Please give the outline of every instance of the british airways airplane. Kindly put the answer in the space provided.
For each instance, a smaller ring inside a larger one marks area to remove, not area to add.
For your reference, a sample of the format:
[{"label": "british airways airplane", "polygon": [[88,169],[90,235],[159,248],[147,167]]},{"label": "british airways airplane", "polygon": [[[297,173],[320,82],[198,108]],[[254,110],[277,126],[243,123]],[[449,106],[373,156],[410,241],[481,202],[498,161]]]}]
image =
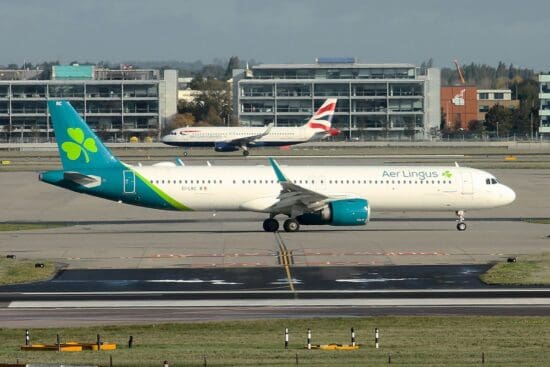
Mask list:
[{"label": "british airways airplane", "polygon": [[249,148],[264,146],[287,146],[325,138],[329,136],[335,136],[341,132],[337,129],[331,128],[331,121],[336,108],[337,99],[327,99],[310,120],[305,125],[298,127],[273,127],[271,123],[266,127],[186,127],[173,130],[167,135],[162,138],[163,143],[174,146],[191,147],[213,147],[218,152],[228,152],[242,150],[244,156],[249,155]]},{"label": "british airways airplane", "polygon": [[138,206],[167,210],[190,211],[251,211],[265,213],[267,217],[262,224],[265,231],[274,232],[279,229],[278,215],[286,218],[283,223],[284,230],[290,232],[298,231],[301,225],[365,226],[375,211],[438,211],[455,212],[458,221],[457,228],[460,232],[466,229],[464,210],[493,208],[509,204],[515,200],[515,192],[501,183],[490,173],[476,169],[453,166],[281,166],[271,158],[269,166],[184,166],[169,162],[151,166],[134,166],[120,161],[108,150],[67,101],[48,101],[63,169],[42,172],[39,177],[41,181],[77,192]]}]

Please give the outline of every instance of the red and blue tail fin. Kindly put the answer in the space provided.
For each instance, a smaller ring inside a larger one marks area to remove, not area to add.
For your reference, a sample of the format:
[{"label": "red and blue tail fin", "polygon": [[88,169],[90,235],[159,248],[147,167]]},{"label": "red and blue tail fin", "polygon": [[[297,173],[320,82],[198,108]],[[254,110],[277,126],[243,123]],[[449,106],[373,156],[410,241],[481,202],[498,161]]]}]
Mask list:
[{"label": "red and blue tail fin", "polygon": [[312,117],[305,125],[308,128],[324,130],[331,135],[336,135],[340,132],[336,129],[331,129],[331,122],[335,111],[337,100],[336,98],[328,98],[323,104],[316,112]]}]

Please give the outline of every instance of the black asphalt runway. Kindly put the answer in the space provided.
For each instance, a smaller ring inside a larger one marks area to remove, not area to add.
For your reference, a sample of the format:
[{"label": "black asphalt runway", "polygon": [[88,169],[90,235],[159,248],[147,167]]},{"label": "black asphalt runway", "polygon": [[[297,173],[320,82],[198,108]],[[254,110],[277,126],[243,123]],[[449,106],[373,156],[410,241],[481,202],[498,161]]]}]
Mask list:
[{"label": "black asphalt runway", "polygon": [[[537,303],[536,299],[550,299],[550,288],[532,288],[487,286],[479,280],[479,275],[486,271],[491,265],[443,265],[439,266],[323,267],[291,267],[290,278],[283,267],[245,268],[225,268],[65,270],[49,281],[0,287],[0,324],[6,327],[50,327],[87,325],[133,324],[137,323],[227,320],[273,318],[350,317],[385,315],[487,315],[550,316],[549,302]],[[343,300],[340,306],[331,306],[331,300]],[[385,305],[377,305],[377,300],[385,300]],[[415,305],[409,301],[422,299]]]},{"label": "black asphalt runway", "polygon": [[238,291],[255,292],[289,290],[291,281],[296,292],[306,291],[380,290],[457,289],[496,288],[487,286],[479,280],[479,275],[485,272],[491,265],[435,265],[404,266],[356,267],[352,266],[328,267],[292,267],[290,280],[283,267],[241,268],[196,268],[176,269],[172,268],[156,269],[112,269],[90,270],[63,270],[52,280],[28,284],[7,286],[0,287],[0,293],[15,292],[148,292],[176,291],[181,292],[215,292]]}]

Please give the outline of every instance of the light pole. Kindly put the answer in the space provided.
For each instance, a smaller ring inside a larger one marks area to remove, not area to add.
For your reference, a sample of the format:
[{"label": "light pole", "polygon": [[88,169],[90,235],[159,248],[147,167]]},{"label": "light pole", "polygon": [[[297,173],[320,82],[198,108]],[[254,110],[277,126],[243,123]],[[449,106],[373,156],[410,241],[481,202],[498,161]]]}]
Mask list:
[{"label": "light pole", "polygon": [[499,138],[499,123],[497,120],[496,125],[496,131],[497,141]]},{"label": "light pole", "polygon": [[462,141],[466,140],[465,139],[465,132],[464,127],[463,129],[462,127],[458,129],[461,131],[462,135]]}]

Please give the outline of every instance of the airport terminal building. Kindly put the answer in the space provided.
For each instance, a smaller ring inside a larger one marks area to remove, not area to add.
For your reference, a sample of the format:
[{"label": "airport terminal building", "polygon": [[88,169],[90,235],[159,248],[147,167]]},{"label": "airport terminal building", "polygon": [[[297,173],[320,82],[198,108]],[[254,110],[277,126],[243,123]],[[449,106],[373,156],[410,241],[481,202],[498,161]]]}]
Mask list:
[{"label": "airport terminal building", "polygon": [[408,139],[413,138],[426,139],[437,136],[440,123],[440,70],[435,68],[422,69],[411,64],[362,64],[351,58],[320,58],[313,64],[262,64],[243,70],[233,70],[233,110],[242,125],[261,126],[272,122],[278,126],[301,126],[328,97],[339,98],[333,120],[333,126],[343,131],[346,138],[350,139],[403,138]]},{"label": "airport terminal building", "polygon": [[97,68],[92,65],[73,65],[69,66],[53,66],[50,76],[46,77],[43,70],[0,70],[0,142],[43,142],[52,140],[53,132],[47,105],[48,100],[67,99],[105,141],[127,141],[131,137],[159,137],[162,127],[177,111],[177,70],[165,70],[162,76],[159,70],[125,69],[120,70]]},{"label": "airport terminal building", "polygon": [[539,74],[539,92],[540,108],[539,113],[540,119],[539,134],[544,138],[550,137],[550,74]]}]

